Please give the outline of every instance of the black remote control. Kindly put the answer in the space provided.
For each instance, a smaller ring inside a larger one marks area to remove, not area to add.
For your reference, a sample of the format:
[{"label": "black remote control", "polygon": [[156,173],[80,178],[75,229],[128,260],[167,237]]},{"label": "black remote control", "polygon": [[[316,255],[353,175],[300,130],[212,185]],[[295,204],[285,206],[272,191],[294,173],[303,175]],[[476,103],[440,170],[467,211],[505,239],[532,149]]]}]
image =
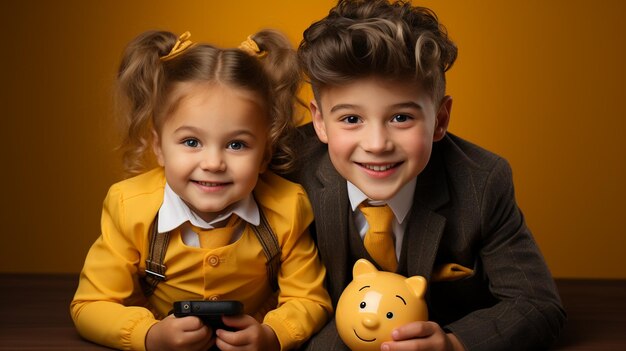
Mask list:
[{"label": "black remote control", "polygon": [[177,301],[173,303],[175,317],[195,316],[199,317],[205,325],[210,326],[213,330],[220,329],[231,330],[230,328],[223,324],[221,316],[226,315],[238,315],[243,313],[243,305],[240,301],[232,300],[215,301],[193,300],[187,301]]}]

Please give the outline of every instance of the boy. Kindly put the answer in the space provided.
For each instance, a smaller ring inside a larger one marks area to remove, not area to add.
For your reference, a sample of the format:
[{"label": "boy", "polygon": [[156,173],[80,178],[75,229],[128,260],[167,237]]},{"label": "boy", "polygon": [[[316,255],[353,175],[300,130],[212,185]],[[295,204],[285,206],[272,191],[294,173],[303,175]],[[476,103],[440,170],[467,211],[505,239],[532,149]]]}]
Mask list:
[{"label": "boy", "polygon": [[[304,185],[311,199],[316,220],[312,229],[323,261],[327,267],[327,286],[335,307],[342,291],[351,280],[352,265],[358,258],[366,258],[382,269],[391,270],[406,276],[422,275],[429,281],[428,300],[430,322],[413,322],[392,332],[393,342],[383,344],[382,350],[533,350],[547,348],[557,337],[565,321],[565,315],[552,277],[515,201],[510,167],[504,159],[447,132],[453,99],[445,95],[445,73],[456,60],[457,50],[432,11],[403,2],[340,0],[327,17],[311,25],[305,32],[299,51],[301,63],[312,84],[315,99],[310,104],[314,134],[309,124],[299,145],[301,164],[291,178]],[[375,245],[368,245],[368,220],[363,205],[391,208],[394,217],[388,252],[380,256],[375,250],[384,246],[384,239]],[[345,350],[332,320],[308,345],[309,350]]]}]

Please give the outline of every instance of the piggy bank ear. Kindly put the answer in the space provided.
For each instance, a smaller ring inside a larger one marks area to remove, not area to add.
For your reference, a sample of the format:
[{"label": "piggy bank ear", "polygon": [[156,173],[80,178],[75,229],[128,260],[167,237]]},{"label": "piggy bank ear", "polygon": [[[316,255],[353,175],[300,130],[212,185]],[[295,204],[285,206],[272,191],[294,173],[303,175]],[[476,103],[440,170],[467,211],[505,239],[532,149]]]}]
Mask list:
[{"label": "piggy bank ear", "polygon": [[353,277],[355,278],[362,275],[374,273],[378,272],[377,268],[370,262],[368,260],[364,259],[360,259],[355,262],[355,263],[353,267]]},{"label": "piggy bank ear", "polygon": [[423,298],[426,291],[427,282],[425,278],[421,276],[413,276],[411,277],[406,279],[405,282],[409,288],[410,291],[418,298]]}]

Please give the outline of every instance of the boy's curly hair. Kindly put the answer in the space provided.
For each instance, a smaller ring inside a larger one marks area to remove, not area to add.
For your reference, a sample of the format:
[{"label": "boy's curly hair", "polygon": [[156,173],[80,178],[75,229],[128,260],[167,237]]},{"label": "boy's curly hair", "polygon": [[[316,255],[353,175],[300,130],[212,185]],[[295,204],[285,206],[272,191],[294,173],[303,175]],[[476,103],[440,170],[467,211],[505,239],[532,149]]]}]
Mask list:
[{"label": "boy's curly hair", "polygon": [[457,47],[448,37],[445,27],[441,24],[433,11],[428,8],[413,6],[408,2],[402,1],[389,2],[385,0],[340,0],[325,18],[311,25],[304,33],[304,37],[298,49],[298,58],[312,86],[315,97],[319,102],[319,89],[329,85],[342,85],[356,79],[374,75],[403,80],[409,78],[417,79],[431,96],[437,105],[445,94],[445,73],[453,64],[457,56]]}]

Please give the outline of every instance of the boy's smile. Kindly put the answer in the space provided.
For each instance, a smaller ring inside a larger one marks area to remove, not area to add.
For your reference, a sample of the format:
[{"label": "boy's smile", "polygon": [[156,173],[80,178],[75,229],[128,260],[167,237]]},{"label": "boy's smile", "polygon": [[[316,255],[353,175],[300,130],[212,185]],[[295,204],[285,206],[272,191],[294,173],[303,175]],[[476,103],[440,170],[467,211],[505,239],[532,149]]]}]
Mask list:
[{"label": "boy's smile", "polygon": [[391,175],[399,165],[403,163],[380,164],[366,163],[357,163],[356,164],[364,169],[362,170],[367,173],[373,177],[378,177],[383,178]]},{"label": "boy's smile", "polygon": [[424,169],[430,157],[433,142],[441,139],[445,134],[448,125],[451,101],[449,97],[444,98],[440,108],[435,106],[430,96],[414,81],[404,81],[390,80],[377,77],[369,77],[356,80],[346,85],[325,87],[320,92],[319,101],[310,103],[314,126],[320,140],[328,145],[331,161],[339,173],[373,200],[387,200],[394,196],[404,185],[414,178]]}]

